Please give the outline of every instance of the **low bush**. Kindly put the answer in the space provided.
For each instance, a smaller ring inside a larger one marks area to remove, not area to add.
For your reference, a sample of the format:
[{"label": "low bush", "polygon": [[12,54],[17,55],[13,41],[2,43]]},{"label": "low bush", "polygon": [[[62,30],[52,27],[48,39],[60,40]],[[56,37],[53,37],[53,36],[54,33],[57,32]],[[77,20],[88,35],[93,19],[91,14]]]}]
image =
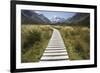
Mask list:
[{"label": "low bush", "polygon": [[[58,26],[61,28],[60,31],[64,41],[66,48],[66,49],[68,52],[68,53],[70,60],[83,60],[91,58],[90,57],[90,32],[89,28],[85,27],[80,27],[76,26],[78,27],[72,26],[74,27],[70,26],[71,27],[67,26]],[[88,28],[84,30],[83,29],[83,28]]]},{"label": "low bush", "polygon": [[45,25],[22,25],[21,28],[21,58],[22,60],[20,61],[25,62],[38,62],[40,59],[44,51],[48,44],[50,38],[53,30],[49,27],[51,26]]}]

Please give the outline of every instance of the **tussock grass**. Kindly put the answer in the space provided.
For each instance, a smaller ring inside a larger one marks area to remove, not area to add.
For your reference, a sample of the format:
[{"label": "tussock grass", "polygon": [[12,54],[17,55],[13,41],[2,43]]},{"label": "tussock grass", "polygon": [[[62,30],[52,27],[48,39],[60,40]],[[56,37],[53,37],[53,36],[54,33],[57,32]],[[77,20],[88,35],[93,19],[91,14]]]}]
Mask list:
[{"label": "tussock grass", "polygon": [[47,46],[49,40],[52,34],[52,30],[53,31],[50,27],[49,25],[22,25],[21,28],[21,49],[22,47],[21,52],[21,62],[39,62],[40,59],[44,51]]},{"label": "tussock grass", "polygon": [[90,58],[90,31],[88,27],[84,27],[76,26],[78,27],[72,26],[59,26],[58,28],[58,26],[54,28],[59,29],[60,32],[63,38],[66,48],[68,52],[69,58],[71,60],[85,60]]}]

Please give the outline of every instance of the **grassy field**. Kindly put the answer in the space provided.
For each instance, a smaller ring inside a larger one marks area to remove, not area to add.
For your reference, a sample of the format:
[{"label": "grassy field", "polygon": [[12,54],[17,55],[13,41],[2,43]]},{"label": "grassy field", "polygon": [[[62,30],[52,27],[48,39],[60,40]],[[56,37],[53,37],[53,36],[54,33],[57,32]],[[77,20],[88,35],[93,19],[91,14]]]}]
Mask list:
[{"label": "grassy field", "polygon": [[21,62],[26,62],[24,63],[29,62],[39,62],[41,57],[42,56],[44,51],[48,44],[48,42],[52,34],[52,30],[53,31],[50,27],[49,25],[22,25],[21,28],[21,49],[22,47],[21,52]]},{"label": "grassy field", "polygon": [[[21,28],[21,49],[22,47],[21,52],[21,60],[22,64],[24,61],[25,63],[30,62],[39,62],[41,57],[43,54],[43,53],[47,46],[53,31],[54,30],[52,30],[50,25],[22,25]],[[69,59],[72,60],[85,60],[90,58],[90,29],[88,27],[82,26],[56,26],[52,25],[52,27],[58,29],[60,32],[65,44],[66,48],[67,52],[68,50]]]},{"label": "grassy field", "polygon": [[88,27],[84,27],[76,26],[77,27],[73,26],[52,26],[55,28],[59,30],[63,38],[66,48],[67,52],[68,50],[69,59],[72,60],[85,60],[90,58],[90,29]]}]

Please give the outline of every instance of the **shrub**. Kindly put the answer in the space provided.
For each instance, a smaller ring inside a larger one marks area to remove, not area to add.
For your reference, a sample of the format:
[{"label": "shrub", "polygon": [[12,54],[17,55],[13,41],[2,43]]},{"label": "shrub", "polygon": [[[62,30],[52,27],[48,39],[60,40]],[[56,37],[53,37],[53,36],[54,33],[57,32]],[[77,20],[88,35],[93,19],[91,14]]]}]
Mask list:
[{"label": "shrub", "polygon": [[40,59],[42,55],[48,44],[48,42],[50,38],[52,33],[52,28],[51,30],[50,26],[44,25],[40,26],[42,25],[22,25],[21,28],[21,48],[22,46],[21,53],[21,62],[38,62]]},{"label": "shrub", "polygon": [[[85,59],[89,59],[90,57],[90,33],[89,28],[83,27],[79,27],[77,26],[78,27],[73,26],[70,30],[69,25],[67,29],[67,26],[63,26],[65,27],[61,27],[60,31],[62,36],[63,37],[66,48],[67,49],[70,60],[77,60],[81,59],[79,60]],[[85,28],[84,30],[82,29]],[[73,27],[73,31],[72,29]]]}]

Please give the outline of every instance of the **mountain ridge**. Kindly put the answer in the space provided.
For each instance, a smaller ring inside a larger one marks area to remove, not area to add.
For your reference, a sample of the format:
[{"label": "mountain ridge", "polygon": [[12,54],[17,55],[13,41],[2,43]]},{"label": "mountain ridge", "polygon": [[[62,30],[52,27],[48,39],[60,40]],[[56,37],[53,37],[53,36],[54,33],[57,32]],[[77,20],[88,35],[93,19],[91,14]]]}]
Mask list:
[{"label": "mountain ridge", "polygon": [[43,23],[41,24],[51,23],[50,20],[43,15],[41,13],[41,15],[34,12],[35,11],[27,10],[22,10],[21,13],[21,23],[24,24],[31,24],[35,23],[39,24]]}]

